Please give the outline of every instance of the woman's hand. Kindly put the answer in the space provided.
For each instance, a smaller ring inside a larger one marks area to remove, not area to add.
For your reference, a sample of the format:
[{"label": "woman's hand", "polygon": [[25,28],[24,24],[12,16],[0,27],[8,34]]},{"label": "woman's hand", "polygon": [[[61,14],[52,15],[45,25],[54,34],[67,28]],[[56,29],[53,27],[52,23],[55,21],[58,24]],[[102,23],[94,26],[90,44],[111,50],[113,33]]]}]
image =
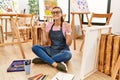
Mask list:
[{"label": "woman's hand", "polygon": [[70,24],[66,22],[65,22],[66,34],[65,35],[66,39],[66,43],[69,47],[71,45],[72,41],[71,28]]},{"label": "woman's hand", "polygon": [[45,31],[46,31],[46,24],[44,23],[41,24],[41,29]]},{"label": "woman's hand", "polygon": [[71,27],[69,23],[65,22],[64,25],[65,23],[66,32],[71,32]]},{"label": "woman's hand", "polygon": [[42,23],[41,25],[42,33],[42,41],[44,42],[42,42],[44,46],[47,46],[51,44],[49,37],[48,33],[49,34],[50,33],[46,32],[46,23]]}]

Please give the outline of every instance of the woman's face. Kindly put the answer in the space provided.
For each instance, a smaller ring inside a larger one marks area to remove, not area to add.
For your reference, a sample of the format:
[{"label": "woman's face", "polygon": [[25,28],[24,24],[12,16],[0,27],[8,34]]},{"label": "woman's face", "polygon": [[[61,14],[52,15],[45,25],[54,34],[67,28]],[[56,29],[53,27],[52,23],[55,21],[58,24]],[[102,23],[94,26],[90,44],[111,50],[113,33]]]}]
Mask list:
[{"label": "woman's face", "polygon": [[60,9],[58,8],[56,8],[52,10],[52,16],[54,20],[61,19],[62,13]]}]

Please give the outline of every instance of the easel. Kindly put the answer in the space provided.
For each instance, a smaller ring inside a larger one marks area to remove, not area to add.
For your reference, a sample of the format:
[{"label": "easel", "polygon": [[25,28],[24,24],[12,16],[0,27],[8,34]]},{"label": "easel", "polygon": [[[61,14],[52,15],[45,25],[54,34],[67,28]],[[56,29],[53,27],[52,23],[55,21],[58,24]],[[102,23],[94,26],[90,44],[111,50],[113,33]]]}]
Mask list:
[{"label": "easel", "polygon": [[[76,50],[76,39],[75,41],[76,37],[76,33],[74,20],[74,16],[77,15],[79,16],[80,24],[80,28],[82,35],[79,37],[83,38],[84,36],[83,28],[82,23],[82,15],[84,15],[85,13],[88,23],[90,22],[89,21],[88,16],[89,12],[71,12],[72,16],[71,26],[73,31],[73,35],[74,45],[74,50]],[[88,24],[88,25],[89,25],[90,24]]]},{"label": "easel", "polygon": [[52,16],[50,15],[45,15],[44,18],[44,23],[45,23],[47,19],[47,22],[51,22],[52,20]]},{"label": "easel", "polygon": [[13,20],[15,20],[12,18],[16,16],[16,14],[0,14],[0,17],[10,17],[10,24],[13,36],[15,33],[16,35],[16,39],[17,37],[18,42],[4,43],[1,44],[2,46],[5,45],[18,44],[19,47],[22,54],[23,59],[25,59],[25,55],[23,49],[23,48],[20,41],[20,35],[18,30]]},{"label": "easel", "polygon": [[8,35],[7,30],[7,25],[9,20],[10,22],[10,17],[5,17],[7,16],[3,17],[0,16],[1,24],[2,26],[3,24],[3,19],[5,22],[5,38],[7,41],[7,33]]},{"label": "easel", "polygon": [[2,25],[0,25],[0,44],[2,45],[4,43],[3,32]]}]

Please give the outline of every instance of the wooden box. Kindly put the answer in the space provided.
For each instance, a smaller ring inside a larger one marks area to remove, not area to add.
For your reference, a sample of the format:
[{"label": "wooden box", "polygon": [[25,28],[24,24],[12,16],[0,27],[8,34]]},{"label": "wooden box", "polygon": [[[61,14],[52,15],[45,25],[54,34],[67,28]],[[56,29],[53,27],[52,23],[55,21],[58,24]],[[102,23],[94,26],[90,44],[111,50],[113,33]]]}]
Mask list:
[{"label": "wooden box", "polygon": [[[101,37],[100,41],[99,54],[98,71],[99,70],[101,72],[106,74],[107,75],[111,76],[112,71],[115,64],[117,60],[120,53],[120,36],[119,35],[107,34],[102,34]],[[119,76],[118,74],[117,78],[120,77],[120,69],[119,71]],[[120,80],[119,78],[118,80]]]}]

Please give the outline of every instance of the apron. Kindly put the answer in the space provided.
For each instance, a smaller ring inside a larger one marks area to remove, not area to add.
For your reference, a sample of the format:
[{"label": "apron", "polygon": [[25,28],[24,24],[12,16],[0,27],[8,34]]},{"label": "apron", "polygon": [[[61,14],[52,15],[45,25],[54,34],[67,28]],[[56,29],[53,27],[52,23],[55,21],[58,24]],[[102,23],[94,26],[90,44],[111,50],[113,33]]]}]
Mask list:
[{"label": "apron", "polygon": [[50,30],[49,35],[51,42],[51,46],[46,47],[46,50],[49,55],[52,56],[56,54],[57,54],[63,50],[69,50],[69,46],[66,44],[66,40],[64,36],[62,30],[62,26],[60,30],[56,31],[54,31],[52,30],[53,26],[53,24]]}]

